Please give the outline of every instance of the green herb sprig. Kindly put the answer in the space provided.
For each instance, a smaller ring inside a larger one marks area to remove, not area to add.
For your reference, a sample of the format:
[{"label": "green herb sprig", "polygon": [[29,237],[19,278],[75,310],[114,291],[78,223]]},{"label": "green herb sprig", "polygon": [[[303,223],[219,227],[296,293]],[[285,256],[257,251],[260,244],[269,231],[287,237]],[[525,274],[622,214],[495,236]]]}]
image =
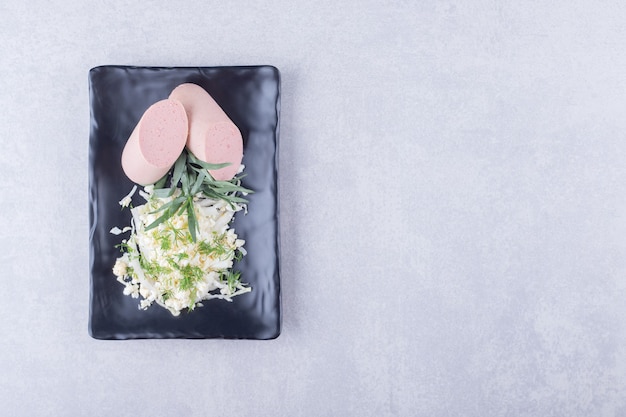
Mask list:
[{"label": "green herb sprig", "polygon": [[[187,214],[188,220],[188,225],[192,241],[195,242],[198,226],[193,204],[194,197],[201,192],[205,197],[212,199],[221,199],[227,202],[232,206],[236,203],[247,203],[246,199],[237,195],[239,193],[253,193],[253,191],[241,186],[241,180],[245,175],[236,176],[228,181],[215,180],[208,171],[223,168],[230,165],[230,163],[214,164],[204,162],[195,157],[192,153],[185,149],[176,161],[172,169],[154,185],[153,195],[158,198],[173,197],[177,189],[181,193],[151,213],[162,213],[158,218],[145,228],[146,231],[156,227],[175,215]],[[168,179],[170,179],[170,187],[164,187]]]}]

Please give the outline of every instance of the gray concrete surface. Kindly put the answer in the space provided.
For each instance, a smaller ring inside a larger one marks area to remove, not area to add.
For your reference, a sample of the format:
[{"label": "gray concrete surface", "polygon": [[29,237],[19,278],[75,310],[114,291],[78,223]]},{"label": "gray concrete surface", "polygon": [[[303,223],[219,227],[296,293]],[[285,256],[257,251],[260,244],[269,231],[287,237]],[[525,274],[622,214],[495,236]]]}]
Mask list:
[{"label": "gray concrete surface", "polygon": [[[2,415],[13,416],[570,416],[625,416],[626,410],[626,7],[622,2],[400,1],[294,2],[112,1],[5,1],[0,4],[0,233],[1,288],[0,389]],[[282,231],[283,335],[270,342],[157,340],[110,342],[93,340],[87,335],[88,296],[87,146],[89,121],[87,71],[103,63],[163,66],[273,64],[282,71],[282,112],[280,162]]]}]

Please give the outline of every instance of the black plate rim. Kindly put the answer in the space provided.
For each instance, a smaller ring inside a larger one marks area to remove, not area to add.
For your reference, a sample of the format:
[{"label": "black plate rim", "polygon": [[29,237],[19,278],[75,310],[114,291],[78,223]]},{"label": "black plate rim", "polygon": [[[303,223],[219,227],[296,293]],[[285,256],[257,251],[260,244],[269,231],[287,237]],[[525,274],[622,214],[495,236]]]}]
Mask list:
[{"label": "black plate rim", "polygon": [[275,332],[267,337],[234,337],[222,335],[218,336],[177,335],[165,332],[148,336],[134,335],[128,335],[124,336],[119,334],[104,336],[95,332],[92,326],[92,311],[94,303],[93,282],[93,264],[95,260],[94,235],[98,225],[94,220],[94,182],[92,177],[93,171],[91,165],[94,158],[90,131],[88,144],[89,148],[88,168],[89,176],[88,184],[89,192],[89,245],[90,283],[88,332],[91,337],[98,340],[130,340],[153,339],[163,340],[170,339],[205,340],[274,340],[282,334],[282,282],[280,216],[280,183],[279,174],[280,132],[282,88],[280,69],[273,65],[237,65],[231,66],[227,65],[213,66],[152,66],[107,64],[95,66],[89,69],[88,74],[90,113],[92,123],[94,116],[92,112],[91,104],[94,99],[91,78],[93,73],[105,69],[170,70],[185,70],[254,69],[268,68],[274,73],[277,81],[275,106],[276,124],[274,131],[275,150],[273,158],[274,162],[273,168],[275,189],[274,196],[275,201],[276,257],[277,280],[276,284],[277,312],[278,318]]}]

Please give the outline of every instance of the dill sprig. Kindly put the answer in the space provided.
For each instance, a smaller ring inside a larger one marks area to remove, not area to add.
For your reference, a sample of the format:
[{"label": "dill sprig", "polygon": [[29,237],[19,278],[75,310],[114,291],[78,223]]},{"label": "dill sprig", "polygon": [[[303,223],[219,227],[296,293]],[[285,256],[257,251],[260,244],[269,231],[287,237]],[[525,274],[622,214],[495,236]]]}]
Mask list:
[{"label": "dill sprig", "polygon": [[[228,181],[215,180],[208,171],[223,168],[230,165],[230,163],[214,164],[204,162],[195,157],[192,153],[185,149],[179,157],[171,170],[154,185],[153,195],[158,198],[174,197],[176,190],[181,190],[179,194],[170,201],[157,209],[152,213],[162,213],[158,218],[145,228],[145,230],[153,229],[173,216],[186,213],[188,218],[188,225],[192,241],[195,242],[198,226],[193,203],[194,197],[200,193],[206,197],[214,200],[221,199],[226,201],[232,206],[237,203],[247,203],[246,199],[237,194],[252,193],[253,191],[241,186],[241,180],[245,175],[236,176]],[[164,186],[169,178],[170,182],[169,188]]]}]

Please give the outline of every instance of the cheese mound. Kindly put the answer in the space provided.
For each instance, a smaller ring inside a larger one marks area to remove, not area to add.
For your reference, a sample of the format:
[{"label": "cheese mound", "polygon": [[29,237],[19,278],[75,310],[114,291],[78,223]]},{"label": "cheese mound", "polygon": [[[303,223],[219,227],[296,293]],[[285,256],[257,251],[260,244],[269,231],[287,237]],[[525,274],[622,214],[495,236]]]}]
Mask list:
[{"label": "cheese mound", "polygon": [[[234,260],[240,260],[245,254],[244,243],[230,226],[235,212],[242,210],[244,205],[198,197],[194,198],[193,204],[198,226],[195,242],[189,231],[187,213],[183,210],[150,230],[144,230],[161,215],[159,208],[176,198],[178,193],[166,198],[158,198],[152,194],[153,186],[147,186],[140,194],[146,199],[147,203],[131,209],[132,218],[129,238],[122,241],[120,245],[123,255],[117,259],[113,269],[118,281],[124,285],[124,294],[136,298],[142,297],[138,308],[146,309],[155,302],[177,316],[186,308],[191,310],[202,305],[201,301],[215,298],[232,301],[232,297],[251,291],[251,288],[241,283],[239,273],[232,270]],[[110,232],[117,234],[125,232],[129,228],[115,228]],[[129,198],[124,198],[119,204],[127,207]]]}]

